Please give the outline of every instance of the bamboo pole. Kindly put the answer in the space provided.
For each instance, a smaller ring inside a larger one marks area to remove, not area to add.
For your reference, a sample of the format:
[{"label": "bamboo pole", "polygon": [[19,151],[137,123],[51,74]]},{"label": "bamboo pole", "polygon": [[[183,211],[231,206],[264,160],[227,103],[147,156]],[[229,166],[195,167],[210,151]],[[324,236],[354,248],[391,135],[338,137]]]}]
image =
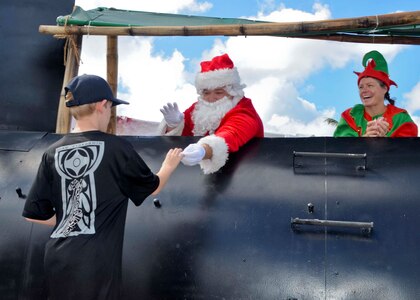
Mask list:
[{"label": "bamboo pole", "polygon": [[79,66],[79,54],[81,53],[82,41],[82,36],[69,36],[67,42],[66,47],[69,47],[65,49],[67,55],[65,63],[65,70],[62,87],[62,91],[60,95],[59,106],[57,115],[56,128],[56,133],[63,134],[70,132],[71,122],[71,117],[69,109],[65,106],[65,94],[64,89],[70,80],[78,74]]},{"label": "bamboo pole", "polygon": [[216,35],[233,36],[251,36],[270,35],[290,37],[308,36],[312,33],[317,35],[343,31],[371,30],[386,27],[415,25],[420,24],[420,11],[415,11],[411,12],[406,12],[355,18],[348,18],[307,22],[266,23],[246,24],[195,26],[132,26],[128,27],[62,26],[55,26],[41,25],[38,31],[44,34],[59,35],[77,34],[84,35],[89,34],[89,35],[128,36],[208,36]]},{"label": "bamboo pole", "polygon": [[384,44],[395,44],[416,45],[420,45],[420,38],[416,37],[389,36],[369,36],[347,35],[338,35],[332,34],[334,35],[316,35],[310,36],[290,37],[293,38],[299,38],[319,40],[333,41],[342,42],[361,43]]},{"label": "bamboo pole", "polygon": [[[117,96],[118,82],[118,36],[108,36],[107,39],[107,80],[113,92],[114,96]],[[113,134],[117,133],[116,132],[117,119],[116,112],[116,106],[113,106],[112,108],[110,121],[109,122],[107,132]]]}]

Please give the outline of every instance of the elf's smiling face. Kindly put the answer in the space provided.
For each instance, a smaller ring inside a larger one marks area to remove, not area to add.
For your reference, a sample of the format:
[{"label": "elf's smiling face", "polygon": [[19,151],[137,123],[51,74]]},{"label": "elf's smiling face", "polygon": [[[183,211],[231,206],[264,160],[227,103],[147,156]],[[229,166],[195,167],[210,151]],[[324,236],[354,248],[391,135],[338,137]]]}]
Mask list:
[{"label": "elf's smiling face", "polygon": [[359,88],[359,95],[361,100],[365,107],[371,107],[384,106],[384,100],[387,90],[386,86],[380,84],[380,83],[377,79],[369,77],[365,77],[360,80],[358,88]]}]

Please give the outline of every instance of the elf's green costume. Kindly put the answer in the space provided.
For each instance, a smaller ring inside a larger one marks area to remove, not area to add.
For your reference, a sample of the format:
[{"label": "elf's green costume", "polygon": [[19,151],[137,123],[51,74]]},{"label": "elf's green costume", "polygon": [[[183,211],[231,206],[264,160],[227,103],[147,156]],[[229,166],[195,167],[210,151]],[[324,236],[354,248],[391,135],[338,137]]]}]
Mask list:
[{"label": "elf's green costume", "polygon": [[[389,128],[386,137],[417,137],[418,133],[418,128],[409,115],[406,110],[397,107],[391,104],[387,104],[385,113],[371,117],[367,112],[362,104],[358,104],[351,108],[347,109],[342,113],[341,118],[334,133],[334,137],[359,137],[365,134],[368,122],[378,118],[383,117],[389,124]],[[387,64],[383,56],[377,51],[371,51],[364,56],[363,61],[363,65],[366,66],[363,72],[355,72],[358,76],[358,84],[363,77],[371,77],[382,81],[387,87],[389,92],[390,85],[394,85],[397,86],[396,83],[389,78]]]}]

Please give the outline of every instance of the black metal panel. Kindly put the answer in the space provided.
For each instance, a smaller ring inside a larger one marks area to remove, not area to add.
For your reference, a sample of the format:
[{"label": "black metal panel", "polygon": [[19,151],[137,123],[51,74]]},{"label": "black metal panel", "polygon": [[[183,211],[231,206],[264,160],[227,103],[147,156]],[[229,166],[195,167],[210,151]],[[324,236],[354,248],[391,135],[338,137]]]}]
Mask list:
[{"label": "black metal panel", "polygon": [[14,185],[20,180],[15,177],[16,170],[20,168],[19,162],[24,154],[10,151],[0,151],[1,158],[0,171],[1,176],[0,185],[0,213],[1,211],[0,223],[0,293],[4,299],[18,299],[18,294],[21,287],[21,277],[24,272],[25,264],[25,250],[28,244],[28,238],[30,234],[27,224],[24,224],[18,214],[20,203],[24,201],[19,199],[16,194]]},{"label": "black metal panel", "polygon": [[57,16],[67,14],[72,11],[74,1],[62,0],[51,1],[45,0],[38,0],[34,1],[26,0],[15,1],[11,0],[2,0],[0,6],[0,37],[1,41],[0,54],[2,65],[2,72],[0,72],[0,85],[1,89],[0,104],[0,129],[46,131],[54,133],[59,100],[64,73],[63,56],[64,40],[55,39],[48,35],[38,33],[39,26],[43,24],[55,24]]},{"label": "black metal panel", "polygon": [[418,232],[420,225],[420,188],[418,182],[420,159],[420,139],[359,139],[356,144],[353,139],[329,139],[327,145],[327,151],[342,152],[366,152],[368,168],[364,176],[328,176],[327,197],[327,215],[329,219],[368,222],[374,222],[374,227],[370,235],[356,229],[329,230],[326,249],[328,260],[326,275],[327,299],[418,299],[420,292],[420,236]]},{"label": "black metal panel", "polygon": [[[420,242],[418,234],[420,209],[416,173],[419,163],[420,139],[344,139],[322,138],[272,139],[266,138],[253,141],[231,157],[227,165],[217,174],[203,175],[199,168],[180,165],[164,190],[157,198],[162,206],[155,207],[152,196],[139,207],[130,204],[127,219],[123,256],[123,273],[124,299],[394,299],[415,299],[419,293],[420,270],[419,265]],[[27,193],[34,177],[42,154],[46,147],[58,139],[58,135],[47,134],[28,152],[0,151],[0,292],[2,299],[45,299],[43,261],[44,245],[52,229],[25,222],[21,216],[24,201],[15,190],[20,187],[23,194]],[[176,146],[184,147],[197,139],[181,137],[127,137],[153,170],[157,171],[168,149]],[[373,231],[369,234],[356,228],[299,225],[291,227],[291,218],[369,222],[374,222]],[[367,171],[357,168],[363,161],[332,157],[301,157],[293,163],[293,151],[325,153],[367,153]],[[308,210],[309,202],[313,211]]]},{"label": "black metal panel", "polygon": [[43,137],[48,133],[44,132],[36,132],[14,131],[10,131],[6,130],[4,131],[0,131],[0,150],[24,151],[28,151]]},{"label": "black metal panel", "polygon": [[[167,188],[158,198],[162,206],[156,209],[151,198],[138,209],[129,207],[123,260],[124,264],[125,299],[138,299],[139,295],[148,299],[306,299],[314,297],[324,298],[324,283],[325,247],[323,230],[307,235],[293,232],[289,223],[292,216],[308,216],[307,205],[309,199],[323,207],[324,176],[294,176],[292,165],[292,154],[294,150],[310,149],[321,152],[324,148],[324,139],[265,139],[254,141],[230,158],[228,165],[218,174],[204,175],[196,168],[180,166],[172,178]],[[183,147],[194,140],[185,138],[169,140],[165,138],[131,140],[147,162],[152,162],[153,169],[157,170],[165,152],[175,145]],[[321,218],[325,215],[321,209],[314,214]],[[311,195],[319,195],[315,201]]]}]

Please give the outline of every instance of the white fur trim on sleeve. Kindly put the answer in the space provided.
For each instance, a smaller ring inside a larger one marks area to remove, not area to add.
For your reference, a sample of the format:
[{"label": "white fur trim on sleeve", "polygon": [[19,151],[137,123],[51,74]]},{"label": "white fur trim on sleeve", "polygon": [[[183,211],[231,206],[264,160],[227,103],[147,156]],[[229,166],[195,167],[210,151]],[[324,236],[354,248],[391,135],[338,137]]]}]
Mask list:
[{"label": "white fur trim on sleeve", "polygon": [[158,126],[157,133],[158,135],[173,136],[181,136],[184,128],[184,121],[183,121],[176,127],[172,130],[168,132],[166,132],[168,127],[164,119],[163,119]]},{"label": "white fur trim on sleeve", "polygon": [[228,146],[223,138],[219,137],[215,135],[212,135],[201,138],[197,143],[201,145],[204,144],[208,144],[212,149],[213,154],[211,159],[205,159],[200,162],[200,166],[204,174],[209,174],[213,173],[217,171],[222,167],[223,167],[228,159],[229,154],[228,151]]}]

